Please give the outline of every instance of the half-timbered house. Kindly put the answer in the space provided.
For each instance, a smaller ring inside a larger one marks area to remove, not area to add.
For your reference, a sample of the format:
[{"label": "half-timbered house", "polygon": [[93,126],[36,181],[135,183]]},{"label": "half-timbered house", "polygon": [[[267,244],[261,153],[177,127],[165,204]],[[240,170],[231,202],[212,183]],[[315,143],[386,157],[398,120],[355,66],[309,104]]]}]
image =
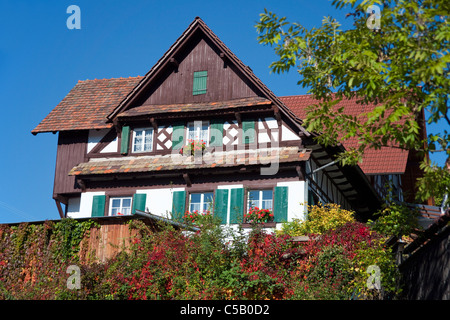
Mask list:
[{"label": "half-timbered house", "polygon": [[[237,58],[200,18],[196,18],[145,76],[79,81],[67,95],[31,133],[58,132],[58,140],[53,195],[61,217],[77,217],[127,215],[139,210],[180,220],[185,212],[211,210],[225,225],[243,222],[244,213],[253,207],[267,208],[273,212],[275,224],[304,217],[306,203],[321,201],[339,203],[344,208],[353,210],[361,217],[367,217],[380,206],[382,193],[378,180],[386,176],[399,182],[399,177],[407,172],[408,152],[389,151],[369,153],[361,166],[343,167],[334,162],[334,155],[345,147],[324,147],[314,142],[312,134],[304,130],[302,119],[310,98],[306,96],[278,97],[257,78],[250,68]],[[191,141],[202,151],[191,150]]]}]

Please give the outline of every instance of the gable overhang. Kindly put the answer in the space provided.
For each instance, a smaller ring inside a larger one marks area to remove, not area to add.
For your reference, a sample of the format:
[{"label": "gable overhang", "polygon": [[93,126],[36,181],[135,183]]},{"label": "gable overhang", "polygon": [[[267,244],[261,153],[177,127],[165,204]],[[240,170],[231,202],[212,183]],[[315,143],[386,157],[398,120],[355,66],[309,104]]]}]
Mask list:
[{"label": "gable overhang", "polygon": [[271,113],[272,115],[276,113],[276,108],[270,100],[259,97],[251,97],[249,98],[237,99],[225,101],[218,101],[203,103],[171,104],[169,105],[143,105],[124,111],[117,115],[117,121],[123,122],[146,119],[152,119],[156,120],[160,119],[195,118],[206,116],[210,117],[215,116],[232,115],[238,118],[240,114],[252,114]]}]

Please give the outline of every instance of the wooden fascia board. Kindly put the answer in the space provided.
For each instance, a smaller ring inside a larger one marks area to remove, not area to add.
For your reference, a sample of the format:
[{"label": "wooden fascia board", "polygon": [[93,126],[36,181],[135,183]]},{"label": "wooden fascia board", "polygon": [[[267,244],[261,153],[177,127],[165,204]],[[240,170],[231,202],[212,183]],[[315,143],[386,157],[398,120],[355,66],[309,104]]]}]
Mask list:
[{"label": "wooden fascia board", "polygon": [[120,122],[129,122],[138,120],[149,121],[154,121],[168,119],[192,117],[193,118],[197,118],[200,116],[220,116],[229,115],[235,117],[237,113],[240,116],[247,114],[259,114],[263,112],[269,112],[273,109],[270,104],[266,105],[262,105],[248,106],[232,108],[216,110],[209,110],[187,111],[182,111],[162,113],[131,116],[118,117],[113,121]]}]

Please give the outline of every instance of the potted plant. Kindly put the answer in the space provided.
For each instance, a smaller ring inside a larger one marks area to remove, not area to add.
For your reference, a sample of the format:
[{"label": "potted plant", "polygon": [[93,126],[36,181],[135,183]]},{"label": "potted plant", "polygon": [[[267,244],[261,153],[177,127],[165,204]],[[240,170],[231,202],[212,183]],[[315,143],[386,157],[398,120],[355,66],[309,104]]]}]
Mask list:
[{"label": "potted plant", "polygon": [[186,211],[183,217],[183,218],[186,223],[200,226],[208,222],[211,222],[212,218],[212,213],[208,210],[202,213],[197,210],[196,210],[192,212]]},{"label": "potted plant", "polygon": [[268,209],[261,209],[257,207],[254,207],[249,210],[249,212],[244,214],[244,223],[254,224],[255,223],[268,223],[273,222],[274,216],[272,211]]},{"label": "potted plant", "polygon": [[189,141],[188,139],[188,144],[181,149],[180,152],[183,155],[188,156],[192,156],[196,154],[197,153],[203,154],[203,152],[206,148],[206,144],[207,143],[202,140],[194,140],[190,139]]}]

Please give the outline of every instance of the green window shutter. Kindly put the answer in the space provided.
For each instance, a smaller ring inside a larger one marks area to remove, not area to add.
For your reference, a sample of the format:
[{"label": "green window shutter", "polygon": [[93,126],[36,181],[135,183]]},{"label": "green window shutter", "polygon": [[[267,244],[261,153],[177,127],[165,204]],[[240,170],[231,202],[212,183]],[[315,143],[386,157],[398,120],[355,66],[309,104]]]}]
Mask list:
[{"label": "green window shutter", "polygon": [[242,121],[243,141],[243,143],[247,144],[256,142],[255,141],[255,137],[256,133],[255,128],[255,121],[251,120],[245,120],[243,121]]},{"label": "green window shutter", "polygon": [[136,210],[145,211],[146,199],[147,194],[134,194],[133,199],[132,210],[132,214],[136,214],[135,213]]},{"label": "green window shutter", "polygon": [[238,223],[243,221],[244,205],[244,189],[242,188],[233,188],[235,189],[231,189],[230,196],[230,222],[231,224]]},{"label": "green window shutter", "polygon": [[186,191],[175,191],[173,192],[172,213],[172,219],[174,220],[181,221],[183,217],[185,212],[186,202]]},{"label": "green window shutter", "polygon": [[288,206],[288,187],[282,186],[284,187],[275,187],[274,190],[274,221],[277,222],[287,222]]},{"label": "green window shutter", "polygon": [[193,87],[193,95],[205,94],[207,90],[207,71],[196,71],[198,72],[194,72]]},{"label": "green window shutter", "polygon": [[223,120],[212,120],[210,126],[210,130],[211,134],[209,146],[219,147],[223,145]]},{"label": "green window shutter", "polygon": [[179,122],[172,124],[173,129],[172,134],[172,149],[175,150],[180,149],[184,146],[184,142],[185,128],[184,123]]},{"label": "green window shutter", "polygon": [[105,215],[105,210],[106,196],[104,195],[96,195],[94,197],[93,195],[92,212],[91,216],[94,217],[101,217]]},{"label": "green window shutter", "polygon": [[226,224],[227,220],[228,197],[228,189],[217,189],[215,193],[214,215],[219,218],[222,224]]},{"label": "green window shutter", "polygon": [[125,154],[124,155],[128,154],[129,143],[130,137],[130,127],[128,126],[124,126],[122,127],[121,140],[121,154]]}]

